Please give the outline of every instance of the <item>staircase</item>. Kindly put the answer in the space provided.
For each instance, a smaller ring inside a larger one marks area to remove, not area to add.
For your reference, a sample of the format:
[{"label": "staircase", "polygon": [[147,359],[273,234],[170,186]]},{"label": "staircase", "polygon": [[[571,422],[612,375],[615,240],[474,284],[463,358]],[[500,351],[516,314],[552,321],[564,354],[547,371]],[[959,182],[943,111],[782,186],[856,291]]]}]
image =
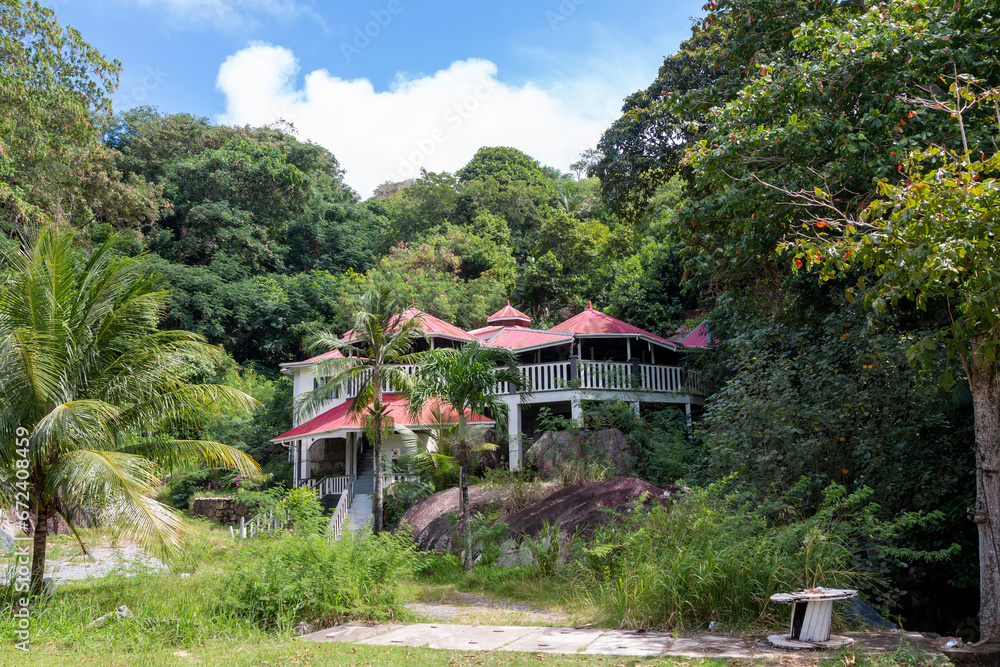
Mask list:
[{"label": "staircase", "polygon": [[369,529],[374,520],[371,495],[374,491],[374,462],[371,450],[362,450],[358,463],[358,473],[354,485],[354,500],[348,512],[347,530],[351,532],[357,532],[364,529]]}]

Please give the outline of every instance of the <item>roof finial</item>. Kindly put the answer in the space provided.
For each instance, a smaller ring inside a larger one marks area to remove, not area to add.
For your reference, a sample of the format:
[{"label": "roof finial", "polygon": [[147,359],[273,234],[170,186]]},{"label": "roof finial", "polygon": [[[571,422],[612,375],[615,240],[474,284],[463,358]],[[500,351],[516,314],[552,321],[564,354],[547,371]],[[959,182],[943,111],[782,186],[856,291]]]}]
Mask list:
[{"label": "roof finial", "polygon": [[593,307],[592,301],[588,301],[588,305],[587,309],[592,311]]},{"label": "roof finial", "polygon": [[508,299],[506,303],[506,304],[509,308],[510,304],[510,300]]},{"label": "roof finial", "polygon": [[415,297],[411,297],[411,306],[414,307],[415,307]]}]

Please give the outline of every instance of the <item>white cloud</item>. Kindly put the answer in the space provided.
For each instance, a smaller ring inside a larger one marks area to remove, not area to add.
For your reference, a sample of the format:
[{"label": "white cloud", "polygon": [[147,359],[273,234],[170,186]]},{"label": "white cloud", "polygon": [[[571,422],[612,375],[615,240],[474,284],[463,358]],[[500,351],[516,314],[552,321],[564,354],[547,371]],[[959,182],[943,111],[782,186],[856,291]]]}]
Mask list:
[{"label": "white cloud", "polygon": [[[583,78],[544,88],[530,82],[514,86],[500,81],[495,63],[479,59],[460,60],[431,75],[412,77],[399,74],[386,91],[377,91],[367,79],[344,80],[319,69],[306,74],[300,87],[298,62],[292,50],[256,42],[226,59],[220,68],[216,86],[226,96],[227,111],[218,120],[231,124],[265,125],[281,118],[294,123],[301,139],[309,139],[333,151],[347,172],[346,181],[365,197],[385,180],[401,180],[417,175],[421,166],[431,171],[454,171],[464,165],[481,146],[513,146],[547,164],[566,170],[584,148],[595,146],[602,132],[617,117],[621,98],[632,91],[632,77],[618,77],[618,93],[611,93],[613,83]],[[595,103],[594,90],[612,98]]]},{"label": "white cloud", "polygon": [[245,31],[258,26],[258,17],[264,16],[285,21],[290,21],[300,16],[307,16],[316,21],[321,22],[318,15],[309,7],[294,0],[126,0],[142,6],[164,8],[174,20],[188,24],[200,26],[207,26],[228,31]]}]

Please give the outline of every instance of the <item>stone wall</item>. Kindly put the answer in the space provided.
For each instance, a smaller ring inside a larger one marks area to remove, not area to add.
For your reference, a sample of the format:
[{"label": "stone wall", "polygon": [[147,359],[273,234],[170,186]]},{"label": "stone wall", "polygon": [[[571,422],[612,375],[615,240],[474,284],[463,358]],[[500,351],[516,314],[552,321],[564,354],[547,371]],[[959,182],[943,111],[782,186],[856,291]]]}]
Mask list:
[{"label": "stone wall", "polygon": [[191,513],[196,516],[201,516],[219,523],[238,523],[242,517],[246,517],[248,512],[245,505],[230,497],[203,497],[192,500]]}]

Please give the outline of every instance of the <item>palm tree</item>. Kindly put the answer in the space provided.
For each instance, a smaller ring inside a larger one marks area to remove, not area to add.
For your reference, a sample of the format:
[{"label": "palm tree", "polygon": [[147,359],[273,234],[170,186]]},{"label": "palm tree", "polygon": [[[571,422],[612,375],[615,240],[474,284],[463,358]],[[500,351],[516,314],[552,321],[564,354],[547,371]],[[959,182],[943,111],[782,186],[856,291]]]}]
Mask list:
[{"label": "palm tree", "polygon": [[365,417],[367,438],[373,443],[375,469],[374,512],[376,533],[383,530],[382,498],[383,494],[382,461],[382,440],[397,430],[408,436],[413,435],[396,426],[387,414],[388,407],[382,399],[386,387],[404,391],[411,386],[413,378],[397,365],[418,361],[421,355],[413,352],[414,342],[425,336],[416,317],[404,318],[401,306],[386,284],[373,284],[360,296],[351,331],[342,339],[330,331],[319,332],[307,338],[306,347],[314,353],[335,350],[342,354],[338,357],[330,357],[317,363],[315,370],[316,377],[326,379],[317,388],[304,394],[297,408],[299,414],[311,414],[349,383],[357,388],[348,413]]},{"label": "palm tree", "polygon": [[491,415],[500,432],[507,423],[506,405],[498,393],[498,385],[508,383],[522,391],[528,386],[526,380],[518,369],[518,358],[512,351],[503,348],[487,347],[477,342],[469,342],[458,350],[433,350],[421,361],[412,389],[408,392],[409,410],[418,415],[429,400],[436,399],[454,409],[457,414],[457,430],[459,469],[461,530],[465,544],[465,569],[471,569],[472,563],[470,521],[470,510],[468,500],[468,469],[470,462],[470,444],[473,426],[468,423],[471,414]]},{"label": "palm tree", "polygon": [[223,444],[173,437],[172,432],[191,432],[206,418],[229,409],[251,409],[257,401],[229,386],[189,384],[182,378],[192,363],[219,363],[223,352],[192,333],[156,329],[168,295],[156,288],[157,277],[148,273],[141,261],[116,254],[121,238],[113,237],[88,254],[75,247],[71,229],[43,228],[24,241],[0,246],[0,374],[5,386],[0,401],[0,486],[10,506],[29,504],[34,520],[34,547],[31,574],[31,591],[39,592],[44,574],[48,519],[60,515],[73,527],[78,512],[114,524],[151,547],[169,551],[180,547],[181,517],[151,497],[163,473],[198,466],[231,468],[258,477],[260,469],[250,456]]}]

